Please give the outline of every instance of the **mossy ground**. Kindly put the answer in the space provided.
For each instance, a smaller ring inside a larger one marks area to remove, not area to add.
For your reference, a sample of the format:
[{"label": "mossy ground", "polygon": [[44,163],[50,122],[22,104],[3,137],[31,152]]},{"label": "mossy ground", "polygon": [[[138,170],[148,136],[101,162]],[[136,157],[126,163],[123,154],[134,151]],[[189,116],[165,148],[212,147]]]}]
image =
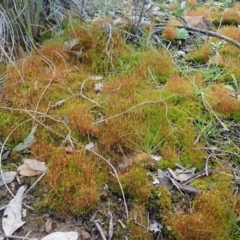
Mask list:
[{"label": "mossy ground", "polygon": [[[115,28],[110,39],[107,30],[101,27],[107,19],[91,25],[80,23],[76,26],[70,26],[64,35],[65,39],[54,39],[46,41],[40,49],[8,70],[9,79],[6,83],[1,104],[0,122],[2,139],[7,139],[8,146],[15,146],[27,136],[33,126],[37,123],[36,141],[31,148],[31,156],[47,163],[49,171],[40,185],[46,189],[44,200],[40,199],[37,205],[65,214],[81,215],[91,213],[104,203],[103,188],[107,184],[110,192],[122,198],[118,183],[109,165],[98,156],[88,151],[83,147],[91,141],[95,144],[97,153],[109,161],[116,169],[130,208],[128,227],[131,239],[153,239],[153,234],[147,230],[146,211],[154,215],[164,226],[164,234],[174,239],[233,239],[237,228],[235,222],[239,213],[239,197],[233,193],[231,171],[234,167],[229,164],[228,156],[210,162],[209,167],[214,169],[210,176],[196,180],[191,184],[203,191],[184,206],[175,202],[171,192],[163,186],[153,187],[151,175],[158,168],[163,169],[174,168],[176,163],[186,167],[193,166],[199,170],[203,170],[208,153],[204,148],[217,129],[218,123],[212,112],[224,119],[239,121],[240,102],[238,98],[233,98],[226,84],[236,87],[231,76],[233,74],[239,83],[240,72],[239,63],[239,50],[228,42],[219,50],[225,61],[223,65],[208,66],[207,72],[200,69],[184,72],[175,65],[169,52],[161,48],[155,49],[145,46],[141,48],[125,43],[123,32]],[[218,41],[213,38],[188,54],[187,61],[206,63],[211,57],[211,41]],[[239,41],[239,29],[234,26],[224,26],[218,31]],[[69,51],[63,48],[63,42],[77,37],[80,41]],[[225,22],[239,23],[238,17],[228,11],[223,14]],[[191,14],[208,13],[207,9],[195,8],[189,0]],[[155,162],[151,157],[152,152],[163,156],[161,161]],[[94,85],[100,82],[103,84],[103,90],[98,92],[94,91]],[[205,97],[211,108],[207,109],[201,96]],[[232,145],[228,145],[223,149],[232,151]],[[217,18],[220,14],[217,10],[212,17]],[[65,149],[71,146],[74,150],[70,153]],[[104,76],[102,80],[95,80],[98,75]],[[74,52],[83,51],[78,57]],[[17,165],[19,156],[14,156]],[[239,152],[238,147],[234,146],[234,151]],[[114,235],[119,236],[121,229]],[[232,9],[239,8],[239,3]],[[209,131],[205,126],[212,126]],[[43,193],[39,189],[38,196]],[[212,82],[211,73],[215,78]],[[219,70],[219,75],[214,74]]]}]

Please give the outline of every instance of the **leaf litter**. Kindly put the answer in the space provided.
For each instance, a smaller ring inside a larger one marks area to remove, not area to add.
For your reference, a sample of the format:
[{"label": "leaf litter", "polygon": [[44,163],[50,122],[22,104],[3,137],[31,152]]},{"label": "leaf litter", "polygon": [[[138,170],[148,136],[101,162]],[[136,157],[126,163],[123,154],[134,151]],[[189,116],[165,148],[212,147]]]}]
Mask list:
[{"label": "leaf litter", "polygon": [[9,171],[7,172],[3,172],[1,176],[0,174],[0,186],[2,186],[6,184],[11,183],[15,178],[17,174],[17,172],[13,171]]},{"label": "leaf litter", "polygon": [[34,133],[35,133],[37,129],[37,125],[35,125],[32,129],[29,135],[24,139],[23,143],[20,143],[12,149],[12,150],[16,152],[20,152],[27,149],[34,143],[35,143],[36,139],[35,141]]},{"label": "leaf litter", "polygon": [[10,236],[26,222],[23,222],[22,219],[22,200],[25,189],[25,186],[21,186],[17,192],[17,193],[7,206],[4,212],[2,220],[2,227],[4,232],[7,237]]},{"label": "leaf litter", "polygon": [[25,159],[23,164],[22,165],[18,167],[18,173],[22,176],[30,177],[33,176],[39,175],[46,171],[47,169],[45,162],[41,162],[34,159]]}]

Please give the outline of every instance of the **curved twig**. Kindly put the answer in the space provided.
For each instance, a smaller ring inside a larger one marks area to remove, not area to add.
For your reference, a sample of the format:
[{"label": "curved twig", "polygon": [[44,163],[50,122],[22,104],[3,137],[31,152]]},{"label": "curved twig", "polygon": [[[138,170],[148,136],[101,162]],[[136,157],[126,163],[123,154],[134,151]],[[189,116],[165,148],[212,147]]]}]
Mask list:
[{"label": "curved twig", "polygon": [[[240,43],[237,41],[231,38],[221,34],[211,31],[198,28],[196,28],[186,25],[172,25],[178,28],[183,28],[191,32],[197,32],[207,35],[219,38],[231,43],[235,46],[239,48],[240,50]],[[156,27],[164,27],[168,24],[156,24]]]},{"label": "curved twig", "polygon": [[188,26],[180,25],[174,25],[175,27],[180,28],[184,28],[189,31],[196,32],[198,32],[208,35],[219,38],[231,43],[237,47],[240,48],[240,43],[237,41],[231,38],[226,36],[212,31],[206,30],[201,29]]}]

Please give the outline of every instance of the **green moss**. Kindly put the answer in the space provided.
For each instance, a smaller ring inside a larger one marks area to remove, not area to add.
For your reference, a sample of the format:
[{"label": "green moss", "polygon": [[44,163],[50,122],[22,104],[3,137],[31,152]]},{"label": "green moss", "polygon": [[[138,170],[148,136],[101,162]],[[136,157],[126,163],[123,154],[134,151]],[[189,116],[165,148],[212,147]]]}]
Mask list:
[{"label": "green moss", "polygon": [[69,211],[73,214],[76,215],[80,213],[85,213],[93,210],[100,198],[101,194],[101,187],[103,183],[106,179],[106,173],[103,167],[100,168],[99,161],[98,159],[94,158],[94,156],[86,156],[84,151],[79,152],[76,154],[71,155],[67,155],[60,151],[54,153],[50,159],[48,160],[50,164],[50,169],[46,177],[45,182],[49,186],[49,191],[45,200],[44,205],[49,207],[59,212],[66,213]]},{"label": "green moss", "polygon": [[194,203],[193,208],[193,214],[181,214],[173,217],[171,226],[175,235],[177,239],[194,239],[198,240],[205,239],[231,239],[231,228],[234,215],[231,214],[231,207],[226,196],[219,191],[215,191],[215,192],[203,194],[197,197]]},{"label": "green moss", "polygon": [[120,176],[120,179],[124,188],[126,194],[132,198],[135,203],[142,204],[147,204],[148,200],[153,196],[154,188],[151,182],[149,181],[146,170],[142,169],[143,168],[135,167],[137,168],[132,168],[126,173]]}]

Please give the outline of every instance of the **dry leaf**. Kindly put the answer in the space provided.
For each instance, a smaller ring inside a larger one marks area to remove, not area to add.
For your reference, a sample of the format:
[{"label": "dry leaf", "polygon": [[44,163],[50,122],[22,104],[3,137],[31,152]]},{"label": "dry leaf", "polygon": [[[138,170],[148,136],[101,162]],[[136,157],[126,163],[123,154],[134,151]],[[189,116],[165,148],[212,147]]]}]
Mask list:
[{"label": "dry leaf", "polygon": [[84,240],[91,240],[92,239],[91,235],[87,232],[85,231],[81,231],[81,239]]},{"label": "dry leaf", "polygon": [[33,159],[25,159],[24,162],[24,164],[26,164],[34,170],[40,171],[43,172],[47,170],[47,168],[45,164],[45,162],[41,162]]},{"label": "dry leaf", "polygon": [[37,126],[36,124],[32,129],[29,135],[24,139],[23,143],[20,143],[11,150],[18,152],[19,152],[24,150],[30,147],[35,141],[34,133],[36,132]]},{"label": "dry leaf", "polygon": [[221,55],[217,52],[216,52],[215,56],[214,56],[208,60],[207,64],[209,65],[214,64],[224,64],[224,61]]},{"label": "dry leaf", "polygon": [[18,171],[20,175],[28,177],[39,175],[41,174],[47,170],[47,168],[44,162],[42,162],[35,160],[29,159],[25,159],[23,164],[22,165],[18,167]]},{"label": "dry leaf", "polygon": [[2,227],[4,232],[6,236],[10,236],[19,228],[26,222],[24,222],[21,220],[22,216],[21,214],[22,206],[22,202],[23,194],[25,190],[25,186],[21,186],[18,191],[14,198],[13,198],[7,206],[4,212],[2,220]]},{"label": "dry leaf", "polygon": [[181,182],[186,181],[193,177],[195,173],[196,169],[197,168],[193,168],[189,169],[176,169],[174,172],[176,177],[176,181],[177,180]]},{"label": "dry leaf", "polygon": [[48,218],[45,224],[45,230],[47,233],[51,233],[52,231],[52,219],[50,218]]},{"label": "dry leaf", "polygon": [[[10,171],[8,172],[3,172],[2,176],[1,174],[0,177],[0,186],[3,186],[4,185],[4,181],[5,181],[6,185],[7,184],[13,181],[15,178],[17,174],[18,173],[14,171]],[[4,180],[2,179],[4,178]]]},{"label": "dry leaf", "polygon": [[39,175],[43,173],[40,171],[35,170],[30,167],[29,165],[25,164],[22,165],[18,167],[18,171],[21,176],[29,177]]},{"label": "dry leaf", "polygon": [[211,23],[208,19],[203,16],[185,16],[184,19],[186,21],[187,25],[189,25],[191,27],[197,28],[205,30],[209,30],[211,25]]},{"label": "dry leaf", "polygon": [[78,232],[56,232],[52,233],[48,235],[41,239],[42,240],[77,240],[78,238]]}]

